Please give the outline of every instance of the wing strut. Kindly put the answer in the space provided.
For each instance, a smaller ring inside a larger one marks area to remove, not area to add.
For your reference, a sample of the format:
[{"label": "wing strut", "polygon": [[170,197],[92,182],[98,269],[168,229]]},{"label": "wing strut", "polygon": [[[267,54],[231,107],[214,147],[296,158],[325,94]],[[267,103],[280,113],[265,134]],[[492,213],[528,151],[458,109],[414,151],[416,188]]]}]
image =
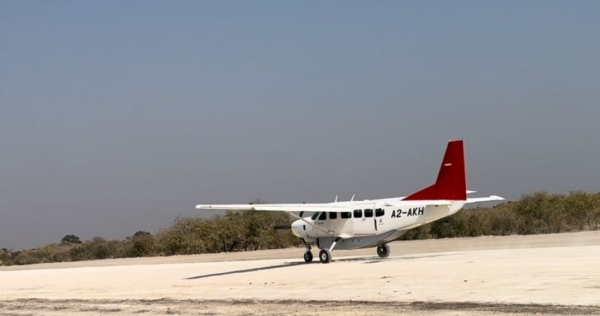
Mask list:
[{"label": "wing strut", "polygon": [[289,214],[293,217],[303,221],[304,222],[317,229],[329,235],[333,235],[333,233],[315,225],[312,223],[306,220],[306,219],[291,212],[286,212]]}]

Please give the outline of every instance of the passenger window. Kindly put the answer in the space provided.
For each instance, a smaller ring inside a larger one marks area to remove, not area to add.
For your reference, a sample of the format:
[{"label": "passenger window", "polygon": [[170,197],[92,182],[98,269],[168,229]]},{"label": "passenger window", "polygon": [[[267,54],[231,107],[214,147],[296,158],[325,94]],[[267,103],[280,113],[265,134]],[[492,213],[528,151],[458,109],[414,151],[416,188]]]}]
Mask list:
[{"label": "passenger window", "polygon": [[358,209],[356,210],[354,210],[354,218],[362,218],[362,210]]},{"label": "passenger window", "polygon": [[342,212],[341,214],[341,218],[343,219],[347,219],[352,218],[352,213],[350,212]]},{"label": "passenger window", "polygon": [[368,218],[369,217],[373,217],[373,210],[371,209],[365,209],[364,212],[364,216]]},{"label": "passenger window", "polygon": [[321,213],[318,219],[321,220],[326,220],[327,214],[326,212],[321,212]]},{"label": "passenger window", "polygon": [[379,208],[375,210],[375,214],[377,218],[378,217],[384,216],[385,212],[384,213],[384,209]]},{"label": "passenger window", "polygon": [[337,219],[337,212],[330,212],[329,215],[329,219]]}]

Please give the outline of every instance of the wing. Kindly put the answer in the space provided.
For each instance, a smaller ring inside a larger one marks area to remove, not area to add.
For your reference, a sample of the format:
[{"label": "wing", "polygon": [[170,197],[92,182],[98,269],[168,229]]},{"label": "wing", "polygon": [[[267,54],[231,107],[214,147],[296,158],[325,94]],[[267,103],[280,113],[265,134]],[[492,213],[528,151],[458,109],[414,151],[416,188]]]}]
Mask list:
[{"label": "wing", "polygon": [[431,205],[451,205],[452,201],[442,200],[425,200],[403,201],[385,201],[381,202],[364,200],[364,201],[349,203],[344,202],[334,203],[319,203],[275,204],[225,204],[203,205],[197,205],[195,209],[241,210],[270,211],[293,212],[349,212],[356,208],[389,207],[405,207]]},{"label": "wing", "polygon": [[[327,230],[315,225],[311,222],[301,216],[294,214],[294,212],[348,212],[352,210],[345,205],[334,205],[330,203],[314,203],[310,204],[228,204],[206,205],[197,205],[196,209],[208,209],[231,210],[242,210],[249,211],[247,210],[263,211],[286,212],[293,217],[300,220],[317,229],[327,234],[332,233]],[[339,236],[342,237],[352,237],[350,236]]]},{"label": "wing", "polygon": [[308,203],[306,204],[227,204],[205,205],[197,205],[195,209],[208,209],[231,210],[244,210],[267,211],[296,212],[345,212],[350,210],[349,206],[330,204],[332,203]]}]

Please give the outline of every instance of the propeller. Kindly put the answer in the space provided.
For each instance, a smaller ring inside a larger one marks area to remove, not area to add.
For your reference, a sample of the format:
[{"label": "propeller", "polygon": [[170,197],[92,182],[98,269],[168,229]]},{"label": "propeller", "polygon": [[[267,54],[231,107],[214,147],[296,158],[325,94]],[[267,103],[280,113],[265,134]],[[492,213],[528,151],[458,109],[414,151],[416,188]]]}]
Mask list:
[{"label": "propeller", "polygon": [[[275,225],[273,228],[273,229],[278,230],[286,230],[291,229],[291,225]],[[304,211],[300,211],[299,216],[299,217],[303,217]]]}]

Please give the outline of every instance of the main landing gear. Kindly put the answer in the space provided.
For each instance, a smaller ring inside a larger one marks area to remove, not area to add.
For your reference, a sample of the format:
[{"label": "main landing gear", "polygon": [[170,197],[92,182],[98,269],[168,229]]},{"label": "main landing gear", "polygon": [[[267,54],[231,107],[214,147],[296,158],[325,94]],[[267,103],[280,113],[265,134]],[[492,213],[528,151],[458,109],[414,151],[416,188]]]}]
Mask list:
[{"label": "main landing gear", "polygon": [[321,263],[325,263],[323,264],[329,263],[332,261],[332,257],[331,253],[334,248],[339,240],[340,240],[340,238],[336,238],[332,244],[329,249],[321,249],[319,253],[319,258]]},{"label": "main landing gear", "polygon": [[319,258],[322,264],[323,263],[330,263],[332,258],[331,253],[332,252],[328,249],[321,249],[319,253]]},{"label": "main landing gear", "polygon": [[377,247],[377,253],[380,258],[385,258],[389,256],[390,250],[389,246],[387,244],[383,244]]}]

